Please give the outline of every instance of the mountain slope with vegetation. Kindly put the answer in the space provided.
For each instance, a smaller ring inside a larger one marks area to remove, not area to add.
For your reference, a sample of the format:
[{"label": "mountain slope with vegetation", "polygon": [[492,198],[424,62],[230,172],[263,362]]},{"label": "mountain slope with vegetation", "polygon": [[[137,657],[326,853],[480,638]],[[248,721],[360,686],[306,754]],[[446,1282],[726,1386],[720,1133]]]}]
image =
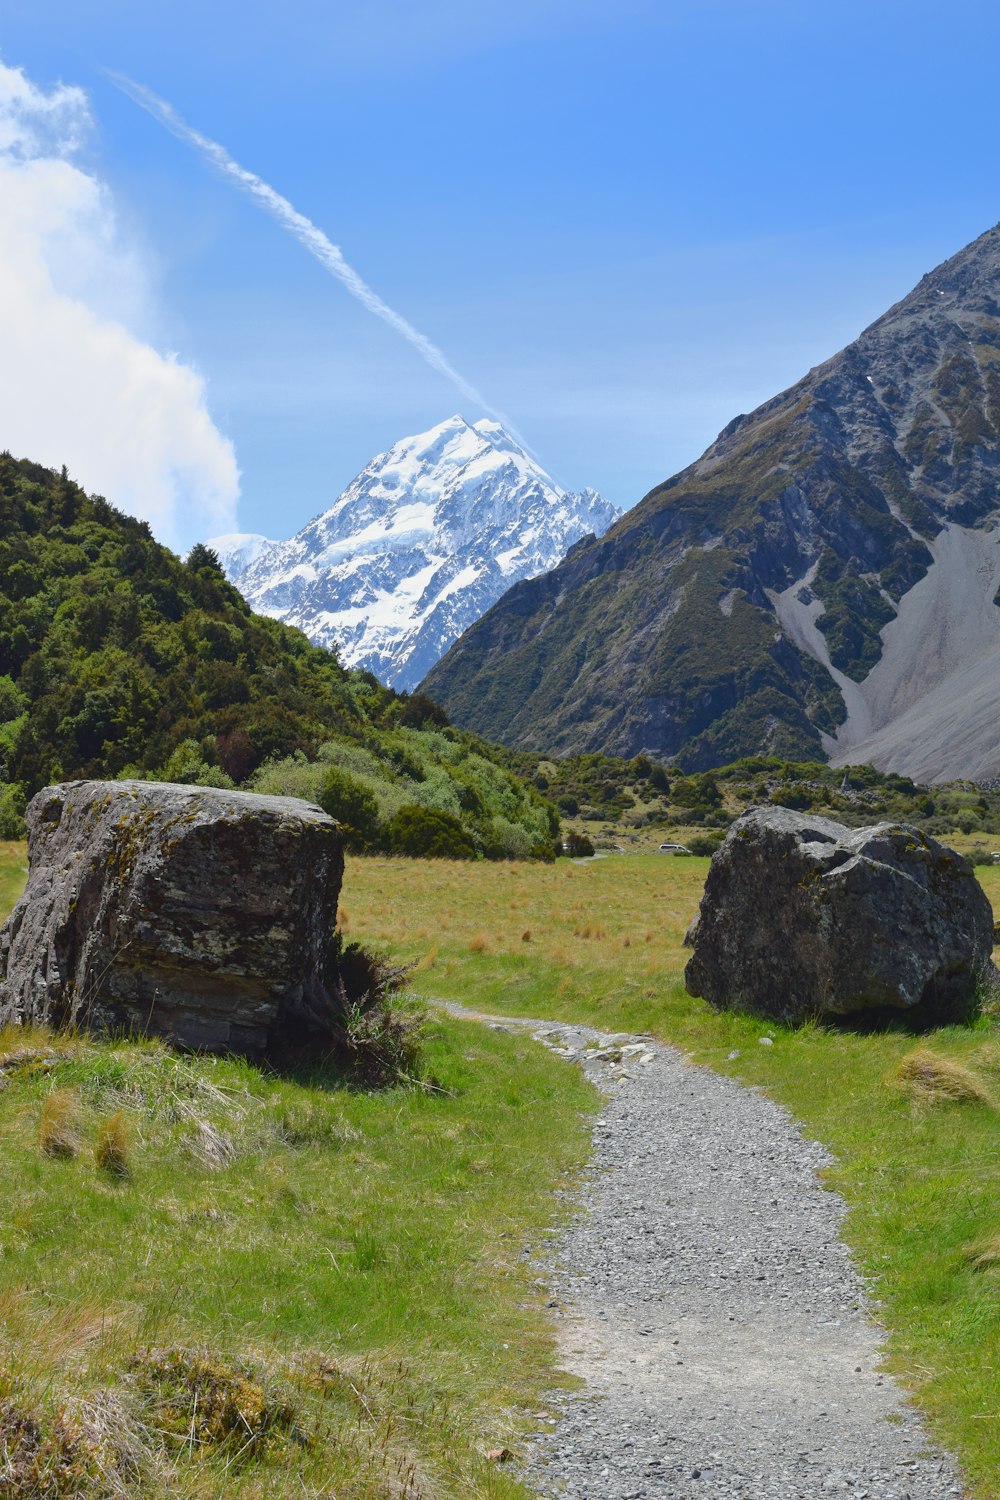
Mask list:
[{"label": "mountain slope with vegetation", "polygon": [[[807,760],[865,745],[861,758],[931,780],[997,774],[1000,754],[986,727],[973,764],[963,764],[963,702],[934,703],[940,743],[926,766],[896,764],[900,751],[877,739],[877,732],[961,670],[967,610],[975,609],[974,654],[990,667],[1000,662],[1000,610],[988,608],[1000,579],[1000,555],[985,560],[989,598],[984,606],[972,584],[983,570],[979,551],[997,523],[1000,495],[1000,228],[994,228],[932,273],[847,348],[749,416],[738,416],[696,463],[652,491],[601,539],[580,542],[553,572],[515,586],[455,644],[422,684],[456,721],[518,747],[558,752],[648,753],[698,771],[754,753]],[[914,639],[945,611],[949,628],[914,671]],[[900,610],[925,577],[942,607]],[[892,681],[866,680],[885,656]]]},{"label": "mountain slope with vegetation", "polygon": [[17,836],[26,799],[43,785],[63,779],[128,775],[288,792],[315,798],[349,826],[352,847],[457,855],[551,855],[559,822],[553,806],[506,768],[504,753],[448,726],[444,713],[423,696],[397,695],[366,672],[345,672],[332,652],[314,646],[296,629],[253,613],[206,547],[196,547],[184,562],[154,540],[147,524],[122,514],[101,497],[89,496],[66,476],[6,454],[0,456],[0,836]]}]

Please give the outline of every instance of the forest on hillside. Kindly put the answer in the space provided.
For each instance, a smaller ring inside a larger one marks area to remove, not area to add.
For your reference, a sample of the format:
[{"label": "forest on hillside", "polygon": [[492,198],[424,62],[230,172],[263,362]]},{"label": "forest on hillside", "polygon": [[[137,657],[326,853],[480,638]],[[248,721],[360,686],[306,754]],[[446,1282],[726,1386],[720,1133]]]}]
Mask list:
[{"label": "forest on hillside", "polygon": [[553,804],[509,767],[507,754],[452,726],[428,698],[394,693],[366,672],[345,672],[332,652],[313,646],[300,631],[252,612],[207,548],[197,545],[184,561],[155,541],[148,526],[83,491],[68,475],[0,454],[0,836],[19,836],[26,801],[39,787],[63,779],[134,777],[283,792],[316,798],[346,825],[352,847],[471,857],[552,857],[560,827]]}]

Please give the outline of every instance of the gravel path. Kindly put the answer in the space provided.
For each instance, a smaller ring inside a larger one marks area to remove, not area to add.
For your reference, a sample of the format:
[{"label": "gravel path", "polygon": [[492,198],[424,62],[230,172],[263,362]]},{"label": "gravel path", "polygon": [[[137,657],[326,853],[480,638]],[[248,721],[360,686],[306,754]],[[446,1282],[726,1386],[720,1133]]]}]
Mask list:
[{"label": "gravel path", "polygon": [[594,1129],[594,1154],[582,1202],[545,1268],[551,1278],[564,1367],[585,1379],[586,1389],[554,1399],[555,1425],[530,1439],[524,1478],[540,1495],[572,1500],[823,1500],[830,1495],[877,1500],[943,1500],[966,1493],[952,1458],[929,1449],[926,1433],[891,1378],[878,1370],[881,1333],[839,1234],[846,1208],[841,1197],[821,1187],[815,1173],[832,1160],[822,1146],[804,1139],[788,1114],[757,1092],[697,1066],[647,1038],[613,1037],[586,1028],[478,1017],[502,1029],[529,1028],[538,1040],[580,1063],[608,1097]]}]

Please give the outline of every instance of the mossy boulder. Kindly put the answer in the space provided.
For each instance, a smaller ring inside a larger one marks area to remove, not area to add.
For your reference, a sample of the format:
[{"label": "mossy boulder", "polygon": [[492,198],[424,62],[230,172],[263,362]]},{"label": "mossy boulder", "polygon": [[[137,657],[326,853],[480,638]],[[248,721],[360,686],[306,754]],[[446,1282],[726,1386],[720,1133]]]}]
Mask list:
[{"label": "mossy boulder", "polygon": [[684,941],[695,950],[685,969],[686,988],[719,1009],[739,1010],[791,1024],[827,1017],[860,1015],[875,1022],[903,1014],[919,1026],[959,1022],[975,1014],[983,989],[998,977],[991,961],[994,916],[968,861],[912,826],[887,823],[855,830],[810,813],[772,806],[751,809],[736,820],[711,864],[699,912]]},{"label": "mossy boulder", "polygon": [[336,1038],[345,1007],[338,974],[334,929],[343,868],[343,842],[337,824],[319,808],[302,801],[166,783],[79,781],[47,787],[27,807],[30,870],[26,891],[0,933],[0,1023],[33,1023],[163,1035],[181,1046],[258,1057],[320,1047]]}]

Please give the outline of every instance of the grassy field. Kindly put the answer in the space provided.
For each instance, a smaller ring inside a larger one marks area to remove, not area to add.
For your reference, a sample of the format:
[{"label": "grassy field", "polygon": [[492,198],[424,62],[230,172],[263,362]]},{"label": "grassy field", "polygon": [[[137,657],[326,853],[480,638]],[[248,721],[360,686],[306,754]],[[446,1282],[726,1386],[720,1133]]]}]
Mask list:
[{"label": "grassy field", "polygon": [[27,873],[27,860],[26,847],[23,842],[0,841],[0,914],[5,915],[21,893]]},{"label": "grassy field", "polygon": [[[37,1414],[51,1452],[74,1451],[65,1430],[97,1443],[105,1470],[119,1462],[92,1435],[111,1426],[130,1434],[147,1495],[322,1495],[412,1500],[417,1496],[516,1496],[517,1484],[481,1454],[510,1442],[552,1378],[553,1347],[526,1250],[552,1224],[553,1189],[577,1172],[586,1152],[585,1118],[595,1098],[574,1072],[526,1040],[448,1021],[433,1023],[426,1064],[438,1087],[363,1098],[314,1082],[275,1081],[242,1064],[175,1059],[157,1047],[70,1045],[50,1064],[27,1061],[0,1093],[0,1124],[12,1182],[0,1211],[0,1288],[8,1347],[0,1352],[0,1400]],[[341,917],[346,933],[413,961],[415,990],[499,1013],[589,1020],[610,1029],[647,1030],[682,1047],[692,1058],[766,1088],[839,1158],[829,1178],[851,1204],[847,1235],[872,1279],[891,1333],[889,1361],[915,1393],[941,1439],[959,1452],[976,1496],[1000,1498],[1000,1030],[991,1018],[920,1040],[896,1032],[872,1038],[808,1027],[795,1033],[711,1011],[682,990],[682,935],[699,901],[707,860],[631,854],[576,865],[349,860]],[[96,1164],[103,1131],[122,1113],[130,1168],[123,1178]],[[223,1422],[231,1387],[259,1413],[257,1441]],[[45,1154],[46,1110],[58,1126],[65,1099],[72,1154]],[[0,848],[0,881],[10,896],[22,878],[23,848]],[[991,897],[1000,899],[1000,870],[979,870]]]},{"label": "grassy field", "polygon": [[[524,1491],[486,1454],[510,1444],[552,1384],[553,1342],[530,1257],[558,1216],[554,1193],[585,1161],[595,1094],[580,1076],[533,1043],[469,1024],[431,1020],[426,1043],[425,1084],[376,1095],[351,1094],[328,1079],[278,1079],[241,1062],[174,1056],[156,1044],[100,1044],[13,1031],[0,1035],[0,1128],[5,1170],[0,1216],[0,1497],[204,1497],[337,1496],[339,1500],[510,1500]],[[0,880],[16,886],[23,848],[3,848]]]},{"label": "grassy field", "polygon": [[[693,1059],[765,1088],[835,1152],[839,1164],[828,1176],[851,1205],[846,1233],[880,1298],[891,1334],[889,1360],[925,1409],[939,1438],[959,1452],[976,1495],[996,1499],[1000,1491],[1000,1030],[993,1018],[916,1040],[900,1032],[867,1037],[809,1026],[794,1033],[738,1016],[715,1014],[682,990],[683,933],[697,906],[708,861],[686,857],[631,855],[579,864],[463,866],[354,860],[344,882],[349,935],[378,943],[416,964],[416,989],[494,1012],[592,1021],[609,1029],[646,1030],[683,1048]],[[895,1078],[901,1064],[930,1051],[930,1089]],[[990,897],[1000,900],[1000,869],[979,870]]]}]

